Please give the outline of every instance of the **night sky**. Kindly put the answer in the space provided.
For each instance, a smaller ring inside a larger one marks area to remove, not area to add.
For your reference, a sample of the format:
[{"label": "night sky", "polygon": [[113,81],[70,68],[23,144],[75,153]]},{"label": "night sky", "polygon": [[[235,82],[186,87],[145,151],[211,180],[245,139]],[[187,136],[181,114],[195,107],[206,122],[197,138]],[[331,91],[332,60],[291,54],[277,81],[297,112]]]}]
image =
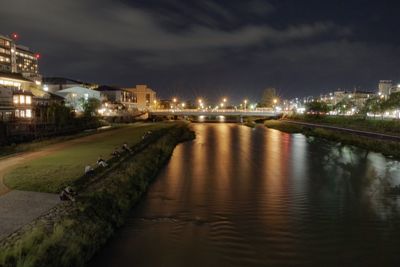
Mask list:
[{"label": "night sky", "polygon": [[106,84],[124,86],[146,83],[156,90],[161,98],[176,96],[182,98],[204,97],[213,100],[225,96],[238,101],[244,98],[257,100],[265,87],[276,87],[281,95],[288,98],[298,96],[317,95],[337,88],[375,90],[380,79],[400,80],[400,1],[368,0],[325,1],[321,0],[300,1],[270,0],[163,0],[112,1],[98,0],[0,0],[0,34],[6,35],[16,32],[21,36],[19,42],[41,53],[40,69],[43,76],[59,76]]}]

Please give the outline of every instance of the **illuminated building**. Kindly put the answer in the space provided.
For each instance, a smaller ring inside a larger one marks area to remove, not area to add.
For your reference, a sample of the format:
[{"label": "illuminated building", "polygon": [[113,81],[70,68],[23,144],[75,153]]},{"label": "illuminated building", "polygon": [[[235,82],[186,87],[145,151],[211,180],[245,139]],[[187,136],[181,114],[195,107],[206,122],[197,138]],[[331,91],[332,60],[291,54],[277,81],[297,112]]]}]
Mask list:
[{"label": "illuminated building", "polygon": [[15,119],[13,118],[22,119],[31,119],[33,116],[34,97],[32,93],[29,89],[33,83],[31,80],[24,78],[21,74],[13,73],[6,73],[0,72],[0,121],[7,121]]},{"label": "illuminated building", "polygon": [[132,92],[125,89],[120,88],[111,86],[100,86],[97,88],[93,90],[95,90],[100,92],[102,101],[111,104],[121,104],[126,108],[129,110],[135,108],[134,97]]},{"label": "illuminated building", "polygon": [[135,107],[139,110],[145,110],[150,109],[154,104],[155,99],[156,101],[156,92],[154,91],[146,85],[136,85],[136,87],[130,88],[125,88],[125,89],[133,94],[133,102]]},{"label": "illuminated building", "polygon": [[92,98],[96,99],[100,101],[101,100],[100,96],[100,92],[90,89],[83,87],[82,87],[76,86],[78,87],[73,87],[61,90],[56,92],[55,94],[65,99],[65,104],[73,109],[74,111],[79,112],[83,112],[83,103],[88,100]]},{"label": "illuminated building", "polygon": [[43,87],[45,91],[49,92],[54,93],[61,90],[73,87],[84,87],[90,89],[94,89],[98,87],[98,85],[96,84],[81,81],[68,78],[60,77],[43,77],[42,82],[43,80]]},{"label": "illuminated building", "polygon": [[381,80],[378,85],[379,93],[386,96],[390,95],[393,84],[391,80]]},{"label": "illuminated building", "polygon": [[13,43],[12,39],[0,35],[0,71],[3,72],[12,72],[13,65],[12,64],[11,57],[12,43]]},{"label": "illuminated building", "polygon": [[4,36],[0,35],[0,72],[11,73],[20,73],[24,77],[33,81],[40,82],[41,78],[38,68],[38,64],[39,54],[33,52],[27,47],[16,44],[14,39]]}]

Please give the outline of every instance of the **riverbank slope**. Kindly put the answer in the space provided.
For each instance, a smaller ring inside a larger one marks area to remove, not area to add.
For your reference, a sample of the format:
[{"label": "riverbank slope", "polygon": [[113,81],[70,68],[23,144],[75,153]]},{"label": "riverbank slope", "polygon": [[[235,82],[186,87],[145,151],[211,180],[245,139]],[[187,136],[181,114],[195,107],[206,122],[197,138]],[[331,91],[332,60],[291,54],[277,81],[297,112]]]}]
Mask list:
[{"label": "riverbank slope", "polygon": [[188,128],[187,124],[177,124],[172,127],[154,132],[151,137],[152,141],[138,148],[138,153],[132,153],[122,160],[115,163],[113,168],[107,173],[101,173],[89,179],[85,177],[75,182],[76,188],[80,188],[79,195],[76,202],[62,203],[43,216],[0,243],[0,266],[4,267],[15,266],[83,266],[93,255],[112,235],[115,229],[123,224],[124,219],[128,212],[146,190],[151,181],[155,178],[159,170],[167,161],[171,155],[175,146],[180,142],[194,138],[194,134]]},{"label": "riverbank slope", "polygon": [[[284,120],[268,120],[263,124],[267,127],[289,133],[301,133],[309,136],[313,136],[342,143],[346,145],[352,145],[376,152],[378,152],[390,157],[400,159],[400,142],[392,140],[388,140],[380,139],[369,136],[364,136],[356,133],[323,128],[324,125],[328,125],[326,122],[319,127],[316,125],[312,126],[308,125],[297,124]],[[396,129],[397,125],[390,125],[390,131],[388,131],[383,128],[377,133],[389,134]],[[356,130],[367,129],[370,131],[377,126],[373,126],[369,127],[364,125],[363,128],[349,128]],[[335,126],[339,124],[332,124]]]}]

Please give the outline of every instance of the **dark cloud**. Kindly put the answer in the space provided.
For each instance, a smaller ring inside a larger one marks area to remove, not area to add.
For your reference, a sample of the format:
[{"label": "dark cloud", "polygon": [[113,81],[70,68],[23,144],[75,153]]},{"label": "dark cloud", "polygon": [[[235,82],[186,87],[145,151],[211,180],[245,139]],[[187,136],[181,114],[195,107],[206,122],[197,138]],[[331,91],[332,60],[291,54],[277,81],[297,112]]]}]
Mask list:
[{"label": "dark cloud", "polygon": [[[44,75],[60,75],[106,83],[125,85],[146,82],[154,86],[165,96],[178,94],[190,97],[201,92],[215,98],[222,94],[233,94],[236,99],[248,95],[255,97],[264,86],[279,86],[283,94],[288,96],[314,94],[322,90],[358,85],[370,88],[381,78],[397,79],[399,64],[395,59],[399,54],[397,39],[373,39],[364,34],[363,26],[368,25],[348,18],[339,6],[322,5],[312,1],[308,4],[293,4],[293,1],[233,0],[229,1],[217,0],[194,1],[170,0],[165,1],[149,0],[126,1],[88,0],[19,0],[7,1],[1,0],[0,16],[2,20],[0,33],[20,32],[22,38],[21,42],[43,53],[41,68]],[[375,23],[374,32],[382,30],[375,24],[386,25],[383,17],[371,16]],[[365,15],[376,12],[373,5],[360,11]],[[342,5],[354,5],[360,1],[352,0]]]}]

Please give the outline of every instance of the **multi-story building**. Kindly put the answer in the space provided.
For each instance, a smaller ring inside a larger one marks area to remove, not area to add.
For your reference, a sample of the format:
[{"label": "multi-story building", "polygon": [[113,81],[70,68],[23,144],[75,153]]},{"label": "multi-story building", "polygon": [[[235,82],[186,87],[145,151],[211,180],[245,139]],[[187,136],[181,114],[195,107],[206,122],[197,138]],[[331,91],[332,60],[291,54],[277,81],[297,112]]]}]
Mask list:
[{"label": "multi-story building", "polygon": [[156,92],[154,91],[146,85],[136,85],[136,87],[130,88],[126,88],[124,89],[132,93],[134,106],[139,110],[147,110],[151,108],[153,106],[156,99]]},{"label": "multi-story building", "polygon": [[13,40],[9,38],[1,35],[0,36],[0,72],[12,72],[13,67],[11,53]]},{"label": "multi-story building", "polygon": [[102,101],[105,103],[112,104],[120,104],[124,107],[129,110],[135,108],[134,98],[132,92],[121,88],[110,86],[100,86],[97,88],[93,90],[95,90],[100,92]]},{"label": "multi-story building", "polygon": [[386,96],[390,95],[392,90],[393,84],[392,80],[382,80],[379,82],[378,89],[380,94]]},{"label": "multi-story building", "polygon": [[20,73],[26,78],[39,83],[41,81],[41,77],[39,73],[38,64],[39,54],[31,51],[28,47],[17,45],[14,39],[4,36],[0,35],[0,71],[8,73]]}]

